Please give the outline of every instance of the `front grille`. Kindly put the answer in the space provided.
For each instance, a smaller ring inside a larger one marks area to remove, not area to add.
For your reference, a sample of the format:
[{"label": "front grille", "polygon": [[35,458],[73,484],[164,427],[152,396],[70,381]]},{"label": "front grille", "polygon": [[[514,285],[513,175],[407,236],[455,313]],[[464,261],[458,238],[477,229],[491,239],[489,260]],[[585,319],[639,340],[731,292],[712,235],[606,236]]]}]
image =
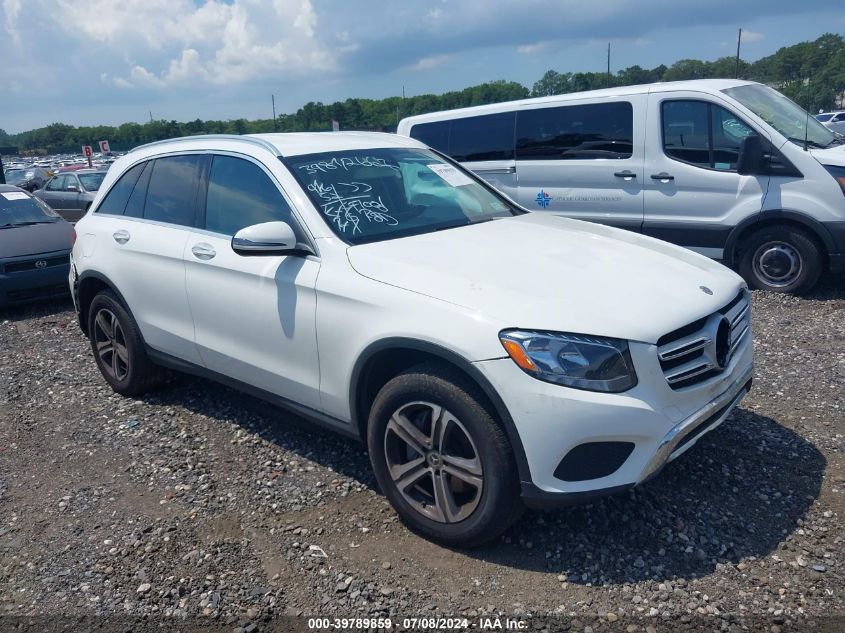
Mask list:
[{"label": "front grille", "polygon": [[[44,258],[37,258],[28,260],[11,262],[6,264],[3,269],[5,273],[12,273],[23,272],[53,267],[63,265],[68,263],[69,259],[67,255]],[[45,262],[39,267],[38,262]]]},{"label": "front grille", "polygon": [[734,354],[745,337],[750,334],[750,300],[747,290],[741,290],[734,299],[718,311],[663,336],[657,342],[660,366],[671,388],[677,390],[700,383],[724,371]]}]

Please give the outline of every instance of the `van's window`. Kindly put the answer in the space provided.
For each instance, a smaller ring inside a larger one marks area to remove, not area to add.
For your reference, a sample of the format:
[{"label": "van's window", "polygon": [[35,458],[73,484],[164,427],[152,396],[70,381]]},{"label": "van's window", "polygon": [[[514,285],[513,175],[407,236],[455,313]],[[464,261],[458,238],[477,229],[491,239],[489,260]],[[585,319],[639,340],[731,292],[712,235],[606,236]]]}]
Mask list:
[{"label": "van's window", "polygon": [[207,230],[227,235],[233,235],[242,228],[256,224],[273,221],[285,221],[297,232],[296,224],[292,219],[291,209],[278,189],[267,175],[256,165],[246,160],[219,155],[214,157],[210,173],[206,205],[205,226]]},{"label": "van's window", "polygon": [[449,149],[449,121],[438,121],[438,122],[415,124],[411,129],[409,133],[412,138],[416,139],[425,144],[444,153],[448,153]]},{"label": "van's window", "polygon": [[124,173],[109,191],[104,199],[97,208],[95,212],[117,215],[123,215],[128,200],[132,192],[145,164],[143,163],[134,166]]},{"label": "van's window", "polygon": [[514,158],[514,135],[515,113],[508,112],[496,114],[454,119],[451,123],[448,154],[456,160],[462,162],[500,160],[509,160]]},{"label": "van's window", "polygon": [[722,107],[708,102],[695,100],[670,100],[662,102],[662,124],[664,152],[672,158],[701,167],[723,171],[735,171],[738,158],[739,147],[742,139],[755,132],[731,112]]},{"label": "van's window", "polygon": [[198,155],[186,155],[160,158],[156,159],[152,168],[144,212],[145,219],[192,227],[195,217],[195,202],[201,161],[205,157]]},{"label": "van's window", "polygon": [[124,215],[132,217],[142,217],[144,209],[147,190],[154,161],[148,161],[144,164],[144,168],[137,181],[126,205]]},{"label": "van's window", "polygon": [[442,159],[430,150],[413,148],[380,148],[331,152],[285,157],[283,161],[295,176],[325,221],[338,236],[349,244],[359,244],[455,228],[522,213],[468,172]]},{"label": "van's window", "polygon": [[517,115],[516,132],[516,156],[518,160],[626,159],[632,157],[633,143],[633,108],[629,101],[520,110]]},{"label": "van's window", "polygon": [[736,100],[762,119],[790,141],[801,146],[806,142],[809,147],[824,148],[834,145],[838,142],[835,134],[819,122],[793,101],[770,87],[758,84],[749,84],[721,90],[726,94]]}]

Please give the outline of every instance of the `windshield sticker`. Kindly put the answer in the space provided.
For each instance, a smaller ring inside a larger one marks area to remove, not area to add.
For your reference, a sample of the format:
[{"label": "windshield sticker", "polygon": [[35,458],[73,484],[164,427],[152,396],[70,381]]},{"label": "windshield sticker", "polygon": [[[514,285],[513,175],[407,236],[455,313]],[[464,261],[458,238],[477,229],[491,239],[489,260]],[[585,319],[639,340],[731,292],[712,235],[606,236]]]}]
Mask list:
[{"label": "windshield sticker", "polygon": [[453,166],[445,163],[441,163],[437,164],[431,164],[427,165],[428,168],[439,176],[449,184],[455,187],[471,184],[473,184],[473,180]]},{"label": "windshield sticker", "polygon": [[398,165],[389,164],[384,158],[363,155],[361,156],[350,156],[321,161],[300,166],[299,169],[304,169],[308,175],[342,169],[346,171],[353,167],[381,167],[395,170],[399,169]]},{"label": "windshield sticker", "polygon": [[346,183],[339,182],[332,185],[327,185],[315,180],[306,188],[311,192],[316,193],[323,202],[320,206],[323,212],[338,228],[341,232],[362,233],[360,225],[362,221],[397,226],[399,221],[392,216],[380,197],[372,194],[372,186],[365,183],[356,182]]},{"label": "windshield sticker", "polygon": [[22,192],[3,192],[1,195],[6,199],[11,201],[14,200],[26,200],[30,197],[28,195]]}]

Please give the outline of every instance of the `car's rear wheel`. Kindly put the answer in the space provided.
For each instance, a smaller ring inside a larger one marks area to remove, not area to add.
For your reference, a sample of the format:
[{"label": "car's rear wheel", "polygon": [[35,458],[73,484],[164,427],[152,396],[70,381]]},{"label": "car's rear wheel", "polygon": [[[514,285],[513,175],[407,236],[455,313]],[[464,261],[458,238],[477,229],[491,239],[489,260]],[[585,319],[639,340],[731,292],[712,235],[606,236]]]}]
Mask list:
[{"label": "car's rear wheel", "polygon": [[777,292],[799,294],[808,292],[817,282],[822,272],[824,259],[822,250],[815,240],[805,232],[792,226],[772,226],[763,228],[751,234],[743,243],[739,266],[740,273],[753,288]]},{"label": "car's rear wheel", "polygon": [[157,381],[160,375],[158,368],[149,360],[135,320],[111,290],[103,290],[95,296],[90,305],[88,317],[88,329],[90,340],[96,363],[102,375],[113,390],[123,395],[132,396],[138,395],[150,389]]},{"label": "car's rear wheel", "polygon": [[369,416],[368,443],[371,460],[379,485],[405,523],[414,530],[444,543],[467,547],[478,545],[498,536],[517,518],[522,508],[517,472],[511,447],[501,427],[488,411],[476,386],[462,374],[445,365],[425,364],[411,369],[390,380],[378,393]]}]

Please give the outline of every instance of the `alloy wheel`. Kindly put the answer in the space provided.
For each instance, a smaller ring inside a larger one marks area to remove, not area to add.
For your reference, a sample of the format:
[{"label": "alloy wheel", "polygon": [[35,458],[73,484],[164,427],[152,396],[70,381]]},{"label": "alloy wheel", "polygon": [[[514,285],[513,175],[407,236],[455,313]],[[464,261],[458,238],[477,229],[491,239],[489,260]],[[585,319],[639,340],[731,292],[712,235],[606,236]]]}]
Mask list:
[{"label": "alloy wheel", "polygon": [[384,448],[388,470],[393,483],[406,502],[419,513],[432,520],[442,523],[456,523],[469,517],[479,505],[483,488],[483,469],[477,448],[465,426],[450,411],[432,402],[416,401],[404,405],[395,411],[388,422],[384,436]]},{"label": "alloy wheel", "polygon": [[123,331],[115,314],[108,309],[102,308],[97,313],[94,323],[94,337],[95,347],[103,368],[114,380],[119,382],[125,379],[129,371],[129,356]]}]

